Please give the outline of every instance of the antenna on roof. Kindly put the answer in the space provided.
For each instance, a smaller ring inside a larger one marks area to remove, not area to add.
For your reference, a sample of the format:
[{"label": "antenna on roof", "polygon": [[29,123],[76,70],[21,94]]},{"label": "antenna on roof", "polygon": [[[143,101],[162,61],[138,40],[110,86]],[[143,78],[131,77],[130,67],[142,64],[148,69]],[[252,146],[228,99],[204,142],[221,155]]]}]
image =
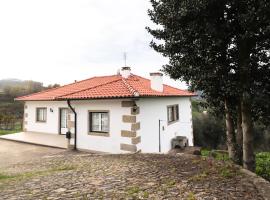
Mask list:
[{"label": "antenna on roof", "polygon": [[125,51],[123,55],[124,59],[124,66],[126,67],[127,66],[126,63],[127,57],[127,53]]}]

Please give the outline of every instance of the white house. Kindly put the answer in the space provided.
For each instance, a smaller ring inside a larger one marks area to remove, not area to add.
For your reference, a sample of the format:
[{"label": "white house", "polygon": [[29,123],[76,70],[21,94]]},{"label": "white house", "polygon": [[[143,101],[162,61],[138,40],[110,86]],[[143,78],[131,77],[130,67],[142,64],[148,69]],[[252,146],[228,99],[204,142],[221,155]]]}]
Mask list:
[{"label": "white house", "polygon": [[177,136],[185,136],[188,140],[189,145],[193,145],[193,135],[192,122],[191,103],[190,98],[195,94],[187,91],[182,90],[163,84],[161,73],[150,73],[151,80],[132,74],[129,67],[123,67],[120,74],[109,76],[95,77],[60,87],[17,98],[16,100],[25,101],[24,116],[24,132],[59,134],[65,134],[70,130],[72,137],[72,143],[76,149],[115,153],[141,152],[146,153],[162,152],[166,153],[172,148],[171,141]]}]

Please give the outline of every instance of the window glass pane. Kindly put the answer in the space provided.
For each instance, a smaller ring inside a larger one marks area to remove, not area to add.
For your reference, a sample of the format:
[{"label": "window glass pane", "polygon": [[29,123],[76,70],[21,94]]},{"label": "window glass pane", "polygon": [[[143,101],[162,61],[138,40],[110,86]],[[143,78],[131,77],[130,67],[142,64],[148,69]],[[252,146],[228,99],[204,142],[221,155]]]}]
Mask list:
[{"label": "window glass pane", "polygon": [[177,105],[171,105],[173,106],[168,106],[167,109],[168,118],[168,122],[171,122],[179,120],[179,106]]},{"label": "window glass pane", "polygon": [[91,127],[91,131],[101,131],[100,128],[100,113],[91,113],[92,115],[91,120],[92,120],[91,124],[92,122]]},{"label": "window glass pane", "polygon": [[42,120],[42,116],[41,109],[36,110],[38,111],[38,121],[41,121]]},{"label": "window glass pane", "polygon": [[37,108],[37,121],[46,121],[46,108]]},{"label": "window glass pane", "polygon": [[179,106],[177,104],[175,108],[176,116],[176,120],[179,120]]},{"label": "window glass pane", "polygon": [[68,109],[61,109],[61,128],[67,128],[67,121]]},{"label": "window glass pane", "polygon": [[101,131],[104,132],[109,132],[109,118],[108,113],[101,113]]},{"label": "window glass pane", "polygon": [[168,107],[168,120],[169,122],[173,121],[173,107]]},{"label": "window glass pane", "polygon": [[90,125],[90,131],[93,132],[109,132],[109,114],[107,113],[102,113],[104,112],[98,113],[94,112],[90,112],[90,121],[91,119],[90,123],[91,127]]},{"label": "window glass pane", "polygon": [[46,121],[47,111],[47,109],[42,109],[43,111],[43,121]]}]

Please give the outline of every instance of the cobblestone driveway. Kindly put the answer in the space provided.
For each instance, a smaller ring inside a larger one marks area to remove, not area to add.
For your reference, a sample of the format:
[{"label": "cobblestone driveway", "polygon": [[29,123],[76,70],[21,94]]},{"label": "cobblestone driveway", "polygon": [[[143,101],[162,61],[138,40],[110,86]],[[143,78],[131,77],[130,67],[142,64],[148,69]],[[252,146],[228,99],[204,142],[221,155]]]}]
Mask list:
[{"label": "cobblestone driveway", "polygon": [[209,200],[220,199],[224,200],[229,199],[262,199],[249,178],[227,163],[220,162],[216,162],[189,155],[155,155],[147,154],[125,155],[98,155],[82,153],[66,152],[61,152],[51,156],[46,156],[39,159],[28,162],[17,164],[5,169],[0,172],[0,187],[1,199],[17,200],[20,199],[69,199],[174,199],[197,200],[202,199]]}]

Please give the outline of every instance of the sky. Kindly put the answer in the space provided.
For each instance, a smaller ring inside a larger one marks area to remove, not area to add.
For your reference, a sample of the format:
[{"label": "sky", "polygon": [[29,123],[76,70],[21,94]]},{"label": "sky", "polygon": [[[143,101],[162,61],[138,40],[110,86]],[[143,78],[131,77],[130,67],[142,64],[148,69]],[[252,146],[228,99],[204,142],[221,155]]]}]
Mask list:
[{"label": "sky", "polygon": [[[169,61],[149,47],[149,43],[153,38],[145,29],[146,26],[154,27],[147,14],[147,9],[152,8],[148,0],[22,0],[0,0],[0,79],[15,78],[25,80],[33,80],[42,82],[46,85],[51,84],[58,83],[62,85],[78,80],[82,80],[94,76],[116,74],[117,70],[124,66],[124,52],[127,52],[127,65],[131,67],[133,73],[149,78],[149,73],[158,71]],[[169,80],[169,77],[164,77],[164,82],[171,85],[181,88],[185,88],[185,84],[178,81]]]}]

